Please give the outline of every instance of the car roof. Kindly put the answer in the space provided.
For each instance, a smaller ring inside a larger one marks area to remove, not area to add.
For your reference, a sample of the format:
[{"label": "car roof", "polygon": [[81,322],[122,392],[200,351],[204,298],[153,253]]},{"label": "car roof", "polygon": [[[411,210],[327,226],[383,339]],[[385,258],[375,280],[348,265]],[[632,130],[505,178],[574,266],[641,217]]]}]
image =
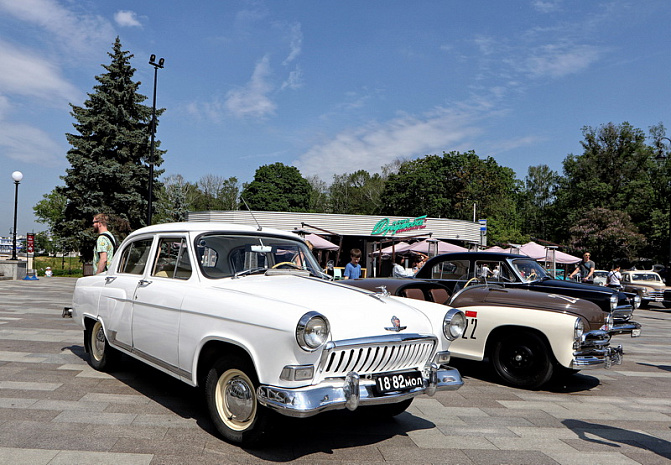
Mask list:
[{"label": "car roof", "polygon": [[182,233],[186,232],[193,233],[219,232],[236,234],[237,233],[267,235],[277,235],[292,239],[301,239],[297,234],[273,228],[262,228],[245,225],[221,222],[176,222],[172,223],[163,223],[141,228],[131,233],[128,237],[145,234],[172,233]]},{"label": "car roof", "polygon": [[497,260],[512,259],[523,258],[530,259],[532,258],[526,255],[498,252],[476,251],[470,252],[454,252],[438,255],[432,259],[440,258],[443,259],[468,259],[475,258],[487,260]]}]

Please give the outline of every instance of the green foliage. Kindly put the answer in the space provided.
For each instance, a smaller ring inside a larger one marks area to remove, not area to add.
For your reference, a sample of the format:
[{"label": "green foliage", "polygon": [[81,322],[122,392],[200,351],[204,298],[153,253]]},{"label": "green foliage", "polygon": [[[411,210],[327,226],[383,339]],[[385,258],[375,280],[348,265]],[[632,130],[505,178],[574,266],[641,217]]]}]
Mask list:
[{"label": "green foliage", "polygon": [[488,218],[491,225],[488,229],[490,243],[520,237],[517,218],[516,199],[520,187],[511,168],[499,166],[493,158],[480,159],[472,150],[466,153],[454,152],[444,152],[442,156],[431,155],[415,160],[403,162],[400,166],[398,172],[390,175],[384,186],[382,197],[381,213],[387,215],[412,216],[426,215],[436,217],[473,220],[474,206],[477,218]]},{"label": "green foliage", "polygon": [[589,251],[596,261],[598,260],[602,267],[623,261],[632,261],[638,257],[639,250],[645,245],[646,239],[638,230],[627,213],[623,211],[615,211],[597,207],[586,212],[583,218],[579,220],[570,228],[571,238],[570,244],[574,249],[583,253]]},{"label": "green foliage", "polygon": [[56,189],[55,189],[48,193],[43,195],[43,199],[36,204],[33,209],[37,222],[46,223],[50,231],[54,230],[56,225],[63,220],[64,213],[67,202],[67,198]]},{"label": "green foliage", "polygon": [[371,176],[366,170],[360,170],[353,173],[334,176],[334,180],[329,189],[329,195],[331,202],[331,207],[334,212],[345,214],[353,214],[372,215],[378,213],[381,205],[381,196],[385,183],[385,179],[381,175],[376,173]]},{"label": "green foliage", "polygon": [[[644,142],[646,138],[642,130],[633,128],[628,122],[618,125],[609,123],[596,128],[584,127],[582,145],[585,152],[581,155],[569,155],[564,161],[564,175],[561,179],[554,208],[556,218],[564,218],[557,223],[555,240],[579,244],[582,250],[590,244],[594,246],[592,253],[596,260],[612,261],[617,258],[634,258],[643,254],[661,261],[659,243],[654,246],[644,238],[648,237],[656,241],[660,234],[658,221],[668,209],[659,194],[659,190],[668,190],[668,176],[654,159],[655,151]],[[584,233],[588,229],[594,236],[594,240],[589,242]],[[596,219],[594,212],[611,215],[607,218]],[[661,126],[652,130],[653,135],[664,131]],[[616,242],[616,228],[621,228],[620,237]],[[594,221],[594,226],[587,226],[586,221]],[[668,237],[668,228],[665,228],[664,236]],[[602,239],[611,243],[599,244]],[[599,231],[596,227],[605,228]]]},{"label": "green foliage", "polygon": [[554,203],[557,189],[559,185],[559,175],[546,165],[530,166],[527,175],[525,178],[524,186],[519,196],[518,203],[522,220],[522,229],[525,233],[542,238],[548,238],[553,228],[552,208]]},{"label": "green foliage", "polygon": [[310,209],[311,193],[311,184],[304,179],[297,168],[279,163],[275,163],[271,165],[264,165],[257,169],[253,181],[245,186],[241,195],[252,210],[269,211],[305,212]]},{"label": "green foliage", "polygon": [[163,180],[162,187],[157,193],[156,198],[156,216],[153,218],[156,223],[176,222],[186,221],[189,209],[187,197],[189,185],[186,183],[181,175],[173,175],[167,177]]},{"label": "green foliage", "polygon": [[[149,183],[150,135],[151,107],[142,104],[147,98],[137,92],[139,83],[132,80],[135,69],[129,64],[133,55],[122,49],[118,36],[113,46],[113,53],[108,53],[112,64],[103,66],[106,72],[96,77],[98,83],[82,107],[71,105],[76,133],[65,135],[71,147],[66,156],[71,166],[62,178],[65,185],[56,188],[57,193],[67,199],[62,220],[53,225],[53,232],[59,237],[72,239],[76,249],[80,251],[84,260],[91,259],[94,237],[91,226],[91,218],[98,212],[109,213],[115,220],[117,238],[122,236],[128,231],[118,230],[122,225],[134,229],[145,226]],[[158,167],[162,164],[164,151],[156,149],[153,164]],[[153,186],[158,193],[162,187],[156,179]],[[154,170],[154,177],[160,176],[163,170]],[[162,113],[163,109],[157,109],[157,116]]]}]

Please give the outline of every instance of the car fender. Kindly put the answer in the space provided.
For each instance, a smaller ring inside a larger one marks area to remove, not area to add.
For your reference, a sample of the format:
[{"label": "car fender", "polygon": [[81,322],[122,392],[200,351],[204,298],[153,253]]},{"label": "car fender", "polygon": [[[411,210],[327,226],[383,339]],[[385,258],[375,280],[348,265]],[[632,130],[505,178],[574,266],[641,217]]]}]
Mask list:
[{"label": "car fender", "polygon": [[554,312],[544,312],[533,309],[498,307],[482,305],[462,308],[468,321],[468,325],[462,338],[454,341],[449,348],[454,357],[480,361],[484,359],[487,354],[488,345],[493,342],[492,335],[501,331],[512,331],[520,328],[540,333],[547,341],[553,356],[561,366],[569,367],[573,356],[574,326],[577,316]]}]

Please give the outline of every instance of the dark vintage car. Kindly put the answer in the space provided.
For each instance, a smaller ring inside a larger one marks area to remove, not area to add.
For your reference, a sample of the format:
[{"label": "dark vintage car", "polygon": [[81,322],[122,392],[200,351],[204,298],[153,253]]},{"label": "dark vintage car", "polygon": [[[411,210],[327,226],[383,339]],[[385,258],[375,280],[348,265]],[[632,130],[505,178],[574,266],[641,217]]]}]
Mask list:
[{"label": "dark vintage car", "polygon": [[611,334],[629,334],[633,337],[639,336],[641,331],[640,324],[632,320],[633,312],[640,304],[640,296],[607,287],[553,279],[538,262],[528,256],[505,253],[483,252],[458,252],[439,255],[430,259],[417,273],[415,277],[443,284],[451,292],[458,290],[467,284],[470,280],[499,284],[509,288],[517,288],[540,292],[558,294],[588,300],[596,304],[604,311],[613,315],[615,326]]},{"label": "dark vintage car", "polygon": [[507,288],[497,284],[471,284],[453,294],[442,284],[418,279],[396,278],[371,278],[367,279],[340,281],[345,285],[392,294],[397,296],[440,303],[464,312],[467,324],[466,329],[461,337],[453,341],[450,350],[452,357],[488,363],[494,374],[504,383],[518,388],[537,389],[552,378],[591,368],[607,368],[622,361],[622,348],[610,346],[613,315],[605,312],[592,302],[562,295]]}]

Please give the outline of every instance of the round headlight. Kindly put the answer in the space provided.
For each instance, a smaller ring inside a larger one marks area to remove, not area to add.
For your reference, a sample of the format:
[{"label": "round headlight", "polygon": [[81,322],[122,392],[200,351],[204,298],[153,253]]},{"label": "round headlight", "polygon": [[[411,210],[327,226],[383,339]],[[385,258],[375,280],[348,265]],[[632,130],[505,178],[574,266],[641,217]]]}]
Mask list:
[{"label": "round headlight", "polygon": [[633,301],[633,305],[634,309],[639,308],[641,303],[641,298],[638,294],[634,296]]},{"label": "round headlight", "polygon": [[582,336],[584,332],[584,325],[582,319],[578,317],[575,322],[574,325],[574,338],[575,340],[579,340]]},{"label": "round headlight", "polygon": [[328,320],[322,315],[316,312],[309,312],[302,316],[297,325],[296,330],[296,339],[300,347],[304,350],[310,352],[314,351],[327,342],[330,331]]},{"label": "round headlight", "polygon": [[443,332],[446,338],[451,341],[461,337],[464,333],[466,326],[466,318],[463,312],[460,310],[452,308],[445,314],[443,322]]},{"label": "round headlight", "polygon": [[618,304],[618,293],[615,293],[610,296],[610,306],[611,310],[615,310],[617,308]]}]

